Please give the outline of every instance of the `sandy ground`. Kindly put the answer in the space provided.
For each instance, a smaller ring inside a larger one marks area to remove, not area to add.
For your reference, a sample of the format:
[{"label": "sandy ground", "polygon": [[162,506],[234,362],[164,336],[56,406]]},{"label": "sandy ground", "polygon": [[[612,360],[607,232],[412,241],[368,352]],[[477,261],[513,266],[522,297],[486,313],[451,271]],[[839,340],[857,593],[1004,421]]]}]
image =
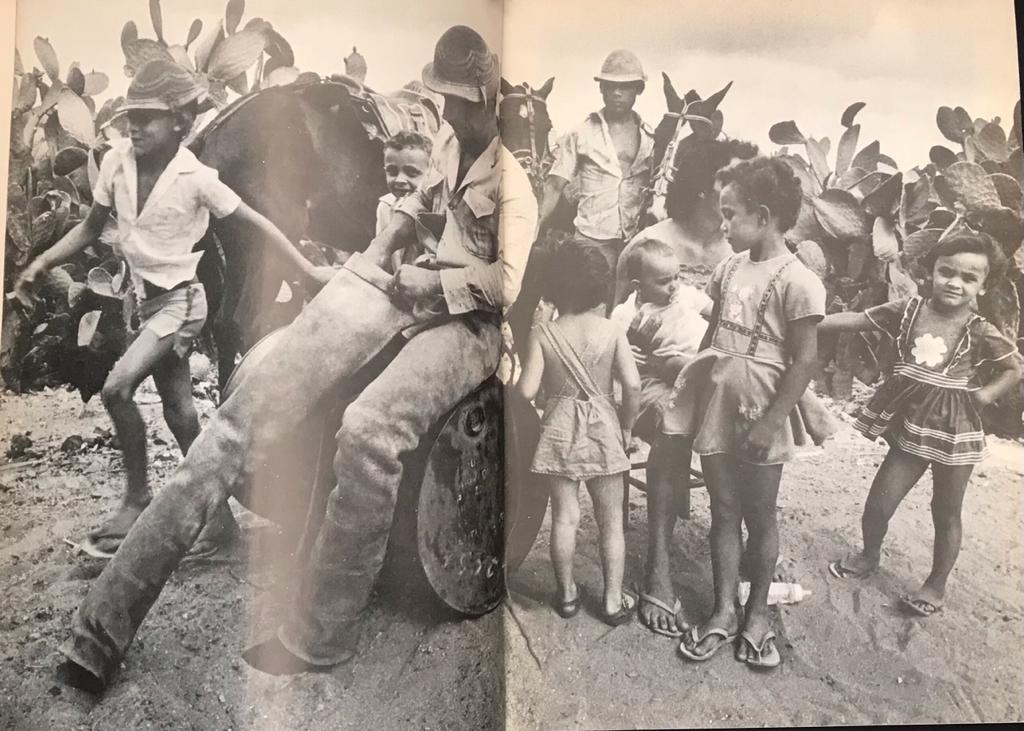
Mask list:
[{"label": "sandy ground", "polygon": [[[185,566],[177,572],[147,619],[112,688],[100,699],[58,684],[52,675],[70,616],[103,564],[75,554],[63,539],[77,540],[115,504],[124,481],[119,452],[105,442],[66,454],[60,447],[73,434],[89,439],[109,424],[98,399],[84,406],[73,393],[52,391],[26,396],[0,393],[0,448],[6,449],[14,435],[29,432],[31,454],[0,466],[0,729],[158,729],[513,728],[590,728],[1020,721],[1024,704],[1021,498],[1024,446],[995,440],[991,459],[978,470],[967,499],[964,546],[941,616],[909,619],[897,610],[893,598],[922,580],[930,561],[929,484],[918,486],[894,519],[881,573],[863,582],[841,582],[828,576],[824,564],[856,544],[862,499],[884,451],[846,429],[823,451],[811,451],[787,468],[781,494],[782,574],[814,592],[804,603],[779,609],[775,619],[785,659],[780,671],[755,675],[724,651],[704,665],[687,664],[671,640],[648,633],[637,622],[611,631],[587,608],[573,620],[561,620],[547,605],[555,584],[547,557],[547,526],[514,581],[504,607],[478,620],[458,620],[428,611],[394,573],[370,611],[358,659],[330,674],[282,679],[255,673],[239,657],[239,649],[266,636],[287,609],[295,574],[286,545],[274,526],[239,509],[244,542],[220,561]],[[710,608],[707,495],[696,491],[691,518],[677,523],[673,546],[673,579],[689,618],[697,619]],[[156,486],[178,461],[153,391],[144,385],[138,397],[148,422]],[[579,578],[592,597],[601,592],[595,528],[586,498],[577,561]],[[626,578],[642,579],[646,530],[645,496],[632,491]],[[211,400],[199,399],[204,415],[213,409]]]}]

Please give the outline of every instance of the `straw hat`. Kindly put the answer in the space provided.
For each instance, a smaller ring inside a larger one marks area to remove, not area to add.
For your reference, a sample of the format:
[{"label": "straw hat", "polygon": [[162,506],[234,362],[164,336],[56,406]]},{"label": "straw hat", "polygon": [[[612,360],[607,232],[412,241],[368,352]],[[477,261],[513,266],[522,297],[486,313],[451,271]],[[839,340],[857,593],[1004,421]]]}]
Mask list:
[{"label": "straw hat", "polygon": [[156,59],[149,62],[133,77],[126,94],[126,100],[119,112],[123,113],[132,110],[151,110],[174,111],[183,107],[194,101],[203,101],[208,93],[187,69],[167,59]]}]

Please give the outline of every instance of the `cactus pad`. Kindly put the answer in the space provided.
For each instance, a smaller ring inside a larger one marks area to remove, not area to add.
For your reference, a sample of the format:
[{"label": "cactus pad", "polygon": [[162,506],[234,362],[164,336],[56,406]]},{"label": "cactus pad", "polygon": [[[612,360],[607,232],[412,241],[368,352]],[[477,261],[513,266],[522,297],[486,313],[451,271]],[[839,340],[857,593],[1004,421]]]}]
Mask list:
[{"label": "cactus pad", "polygon": [[902,173],[892,176],[864,197],[862,203],[864,209],[869,215],[890,217],[898,210],[902,192]]},{"label": "cactus pad", "polygon": [[828,271],[828,267],[825,255],[819,244],[812,240],[805,239],[796,246],[796,255],[798,259],[821,279],[825,279]]},{"label": "cactus pad", "polygon": [[920,230],[911,234],[904,240],[903,251],[906,256],[915,259],[925,256],[938,242],[940,237],[943,233],[943,229],[937,229],[930,228]]},{"label": "cactus pad", "polygon": [[957,200],[961,202],[967,210],[971,211],[988,208],[996,208],[1002,206],[997,190],[983,168],[979,165],[967,162],[957,162],[947,168],[944,172],[944,177],[948,181],[951,191]]},{"label": "cactus pad", "polygon": [[875,218],[872,229],[872,249],[875,257],[880,260],[887,261],[895,259],[899,252],[899,246],[896,238],[894,225],[890,219],[880,215]]},{"label": "cactus pad", "polygon": [[869,233],[867,217],[856,197],[848,191],[832,188],[825,191],[813,201],[814,210],[817,220],[828,235],[840,240],[845,240],[865,236]]},{"label": "cactus pad", "polygon": [[1011,176],[1004,173],[997,173],[989,176],[998,193],[1001,203],[1006,207],[1019,212],[1021,210],[1022,198],[1024,198],[1021,187],[1017,180]]}]

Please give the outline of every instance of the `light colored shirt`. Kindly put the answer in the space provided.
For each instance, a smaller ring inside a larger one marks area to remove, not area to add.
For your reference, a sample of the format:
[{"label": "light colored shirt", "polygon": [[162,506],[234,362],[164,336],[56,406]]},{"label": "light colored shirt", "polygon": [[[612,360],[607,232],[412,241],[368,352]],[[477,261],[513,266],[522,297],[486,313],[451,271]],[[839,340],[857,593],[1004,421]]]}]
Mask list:
[{"label": "light colored shirt", "polygon": [[393,215],[393,209],[398,199],[390,192],[379,198],[378,205],[376,211],[376,219],[375,234],[378,235],[385,229],[390,222]]},{"label": "light colored shirt", "polygon": [[[720,305],[719,324],[711,346],[720,351],[757,360],[786,364],[789,357],[785,344],[789,322],[809,317],[819,320],[825,315],[826,293],[822,281],[794,255],[788,253],[757,262],[751,260],[747,251],[728,257],[717,266],[705,289],[708,296]],[[761,334],[755,355],[749,355],[748,348],[754,331]],[[765,299],[769,287],[773,293]]]},{"label": "light colored shirt", "polygon": [[470,166],[461,182],[456,185],[461,151],[458,140],[450,126],[445,123],[435,137],[430,168],[419,188],[396,203],[394,210],[409,215],[417,222],[422,213],[444,214],[445,224],[440,239],[435,239],[426,226],[417,226],[418,237],[428,259],[439,267],[444,300],[451,315],[480,310],[499,312],[511,305],[518,294],[537,225],[537,205],[526,173],[497,137]]},{"label": "light colored shirt", "polygon": [[[652,303],[643,303],[637,307],[635,292],[612,311],[611,319],[626,331],[631,345],[635,345],[644,355],[653,355],[663,358],[683,357],[689,360],[696,356],[708,325],[701,312],[712,305],[711,299],[704,292],[687,285],[680,285],[668,305],[656,305]],[[647,375],[644,367],[640,367],[641,375]]]},{"label": "light colored shirt", "polygon": [[137,207],[137,170],[134,150],[129,139],[115,140],[103,159],[93,194],[95,202],[115,210],[117,221],[117,246],[130,267],[137,291],[141,291],[143,280],[162,288],[168,288],[193,278],[202,253],[191,251],[207,230],[211,211],[218,218],[234,213],[240,202],[240,197],[219,179],[217,171],[201,163],[190,150],[182,145],[158,178],[140,213]]},{"label": "light colored shirt", "polygon": [[637,155],[629,169],[624,175],[603,111],[590,114],[582,124],[570,132],[559,142],[556,157],[549,173],[571,182],[579,180],[579,203],[574,224],[577,231],[590,238],[603,240],[614,239],[627,240],[636,233],[652,174],[654,139],[653,131],[634,113],[640,129],[640,142]]}]

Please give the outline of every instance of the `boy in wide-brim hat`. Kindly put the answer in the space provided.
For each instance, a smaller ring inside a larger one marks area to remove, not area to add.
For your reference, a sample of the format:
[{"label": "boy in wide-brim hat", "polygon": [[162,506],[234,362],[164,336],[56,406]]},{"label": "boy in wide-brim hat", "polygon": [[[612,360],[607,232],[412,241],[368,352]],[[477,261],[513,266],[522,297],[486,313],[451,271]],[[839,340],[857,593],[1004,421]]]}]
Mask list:
[{"label": "boy in wide-brim hat", "polygon": [[[315,267],[302,256],[270,221],[251,209],[218,176],[217,171],[202,164],[182,143],[206,102],[206,91],[187,69],[163,59],[150,61],[132,78],[121,113],[127,116],[129,138],[115,140],[103,159],[93,194],[94,203],[85,220],[27,266],[15,285],[15,293],[24,301],[40,275],[97,241],[112,211],[116,215],[118,248],[128,265],[138,304],[140,326],[130,345],[109,373],[100,394],[113,422],[124,456],[127,485],[121,506],[83,541],[82,549],[102,559],[111,557],[152,497],[148,486],[145,424],[132,396],[141,382],[151,374],[161,398],[164,417],[184,455],[200,431],[192,394],[188,354],[208,315],[204,286],[197,280],[196,269],[202,254],[192,250],[207,230],[210,213],[219,218],[234,216],[260,229],[281,253],[314,282],[326,282],[334,271]],[[195,544],[194,551],[212,552],[235,524],[226,505]]]}]

